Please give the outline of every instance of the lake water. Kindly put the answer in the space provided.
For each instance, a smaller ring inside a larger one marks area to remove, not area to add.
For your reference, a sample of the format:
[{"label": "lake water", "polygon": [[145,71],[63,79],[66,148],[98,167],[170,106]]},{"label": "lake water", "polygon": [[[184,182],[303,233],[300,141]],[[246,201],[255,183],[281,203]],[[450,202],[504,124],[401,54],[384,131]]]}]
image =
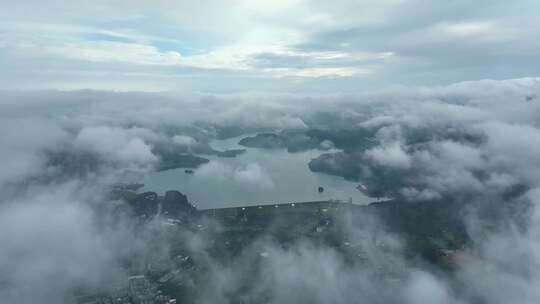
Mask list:
[{"label": "lake water", "polygon": [[[271,150],[252,148],[247,148],[246,153],[239,155],[235,158],[225,158],[203,155],[211,161],[194,170],[194,174],[186,174],[183,169],[177,169],[152,173],[145,180],[144,191],[155,191],[161,194],[168,190],[177,190],[187,195],[189,200],[201,209],[224,207],[308,201],[336,199],[347,201],[351,198],[353,203],[366,204],[373,201],[356,189],[357,184],[347,181],[340,177],[311,172],[307,165],[310,160],[320,155],[321,151],[313,150],[296,153],[289,153],[285,150]],[[224,140],[216,140],[211,143],[212,147],[220,150],[244,148],[237,144],[241,137]],[[323,193],[318,192],[319,185],[325,189]]]}]

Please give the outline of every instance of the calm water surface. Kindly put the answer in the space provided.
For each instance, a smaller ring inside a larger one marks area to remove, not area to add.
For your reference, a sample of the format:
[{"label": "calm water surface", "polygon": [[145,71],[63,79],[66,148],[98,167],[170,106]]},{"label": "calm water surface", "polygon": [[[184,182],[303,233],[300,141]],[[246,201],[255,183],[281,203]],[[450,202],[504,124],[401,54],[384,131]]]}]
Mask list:
[{"label": "calm water surface", "polygon": [[[234,206],[294,202],[333,199],[347,200],[351,198],[354,203],[365,204],[374,200],[365,196],[355,188],[358,184],[347,181],[340,177],[311,172],[307,165],[310,160],[320,155],[321,151],[312,150],[298,153],[289,153],[285,150],[271,150],[252,148],[247,148],[247,152],[234,158],[223,158],[203,155],[211,161],[195,170],[195,174],[186,174],[183,169],[177,169],[153,173],[146,177],[144,191],[155,191],[161,194],[168,190],[175,189],[187,195],[189,199],[200,209]],[[244,148],[237,144],[241,137],[224,140],[216,140],[210,143],[213,148],[223,150],[227,149]],[[324,193],[318,193],[318,186],[324,187]]]}]

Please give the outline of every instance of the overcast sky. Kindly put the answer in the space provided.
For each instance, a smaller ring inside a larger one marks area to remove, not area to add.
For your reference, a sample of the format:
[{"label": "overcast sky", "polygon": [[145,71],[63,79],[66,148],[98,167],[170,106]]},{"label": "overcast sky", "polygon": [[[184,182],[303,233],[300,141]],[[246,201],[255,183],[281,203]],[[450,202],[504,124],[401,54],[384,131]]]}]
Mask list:
[{"label": "overcast sky", "polygon": [[0,0],[0,87],[12,89],[70,89],[159,90],[225,92],[252,91],[308,92],[350,92],[396,85],[436,85],[476,79],[504,79],[537,76],[540,69],[540,0],[437,0],[342,0],[338,1],[308,0],[231,0],[227,1],[117,0],[76,1],[70,0]]}]

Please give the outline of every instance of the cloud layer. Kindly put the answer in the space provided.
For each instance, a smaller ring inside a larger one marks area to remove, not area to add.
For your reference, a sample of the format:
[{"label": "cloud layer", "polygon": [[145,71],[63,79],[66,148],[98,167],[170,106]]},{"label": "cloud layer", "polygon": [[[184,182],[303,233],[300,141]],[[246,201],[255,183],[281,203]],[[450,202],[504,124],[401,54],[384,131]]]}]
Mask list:
[{"label": "cloud layer", "polygon": [[[475,298],[491,303],[538,303],[538,215],[540,168],[540,79],[528,78],[503,81],[465,82],[443,87],[401,88],[355,95],[267,95],[263,94],[191,95],[82,91],[2,92],[0,96],[0,156],[7,162],[0,174],[0,243],[0,269],[0,297],[10,303],[31,303],[39,299],[51,299],[50,303],[59,303],[77,287],[100,289],[124,275],[119,262],[122,258],[148,254],[144,247],[160,254],[169,250],[155,223],[139,234],[133,234],[134,223],[125,218],[110,218],[111,210],[122,205],[105,197],[110,185],[149,171],[158,158],[151,149],[160,144],[188,146],[225,135],[284,129],[302,132],[316,128],[332,134],[365,134],[354,138],[361,143],[341,149],[339,156],[327,158],[338,172],[343,164],[354,170],[370,189],[383,185],[382,193],[412,201],[441,201],[448,204],[464,202],[472,206],[463,217],[473,246],[464,249],[471,257],[453,279],[427,268],[412,267],[404,261],[400,237],[376,230],[387,245],[385,251],[372,244],[370,237],[379,226],[376,219],[366,219],[362,227],[346,224],[352,242],[364,244],[371,265],[376,269],[381,261],[392,261],[392,269],[403,270],[404,281],[381,283],[373,276],[374,268],[349,267],[333,249],[306,241],[287,249],[265,239],[256,242],[230,265],[215,265],[202,274],[213,287],[201,297],[201,302],[213,303],[242,288],[249,278],[257,287],[245,293],[246,300],[261,299],[276,303],[292,299],[300,303],[350,303],[352,299],[372,299],[374,303],[474,303]],[[263,187],[273,187],[261,164],[253,163],[233,169],[209,163],[208,175],[217,174],[241,183],[251,183]],[[207,243],[202,236],[189,236],[184,241],[203,258],[207,258]],[[254,263],[247,263],[250,252],[263,260],[257,276],[250,276]],[[96,165],[83,168],[87,174],[71,174],[68,169],[78,172],[90,160]],[[333,142],[338,149],[347,141],[334,137]],[[484,28],[464,27],[452,31],[478,31]],[[503,215],[495,227],[487,220]],[[58,162],[54,156],[59,154],[68,162]],[[528,206],[523,210],[511,210],[515,206]],[[506,216],[517,214],[518,221]]]},{"label": "cloud layer", "polygon": [[84,88],[125,90],[235,92],[246,90],[300,92],[334,92],[337,87],[341,91],[356,92],[362,88],[381,87],[396,84],[447,84],[451,82],[489,78],[499,79],[536,76],[539,44],[532,37],[538,36],[539,26],[535,13],[539,9],[537,1],[525,0],[509,3],[501,0],[472,3],[463,0],[430,4],[417,0],[353,1],[345,0],[330,4],[317,0],[277,1],[259,0],[255,1],[235,0],[219,4],[212,2],[164,1],[98,1],[91,4],[74,4],[69,1],[26,1],[22,3],[3,1],[0,28],[0,83],[6,88]]}]

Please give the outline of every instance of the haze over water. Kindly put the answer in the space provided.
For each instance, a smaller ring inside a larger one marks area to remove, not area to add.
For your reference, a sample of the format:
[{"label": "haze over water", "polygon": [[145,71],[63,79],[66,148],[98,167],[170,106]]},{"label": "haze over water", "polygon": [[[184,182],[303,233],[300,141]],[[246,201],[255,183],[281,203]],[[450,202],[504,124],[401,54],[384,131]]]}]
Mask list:
[{"label": "haze over water", "polygon": [[[312,150],[295,153],[289,153],[283,149],[270,150],[254,148],[246,148],[246,153],[239,155],[235,158],[225,158],[213,156],[204,156],[211,161],[194,170],[195,174],[186,174],[183,168],[152,173],[146,178],[144,190],[155,191],[161,194],[168,190],[178,190],[187,195],[189,200],[196,204],[201,209],[210,208],[265,204],[309,201],[334,199],[345,200],[352,198],[353,203],[366,204],[375,200],[365,196],[355,188],[357,184],[335,176],[311,172],[307,165],[310,160],[320,155],[322,151]],[[216,140],[211,143],[212,147],[219,150],[245,148],[237,144],[241,137],[237,137],[224,140]],[[324,187],[324,193],[318,193],[318,186]]]}]

